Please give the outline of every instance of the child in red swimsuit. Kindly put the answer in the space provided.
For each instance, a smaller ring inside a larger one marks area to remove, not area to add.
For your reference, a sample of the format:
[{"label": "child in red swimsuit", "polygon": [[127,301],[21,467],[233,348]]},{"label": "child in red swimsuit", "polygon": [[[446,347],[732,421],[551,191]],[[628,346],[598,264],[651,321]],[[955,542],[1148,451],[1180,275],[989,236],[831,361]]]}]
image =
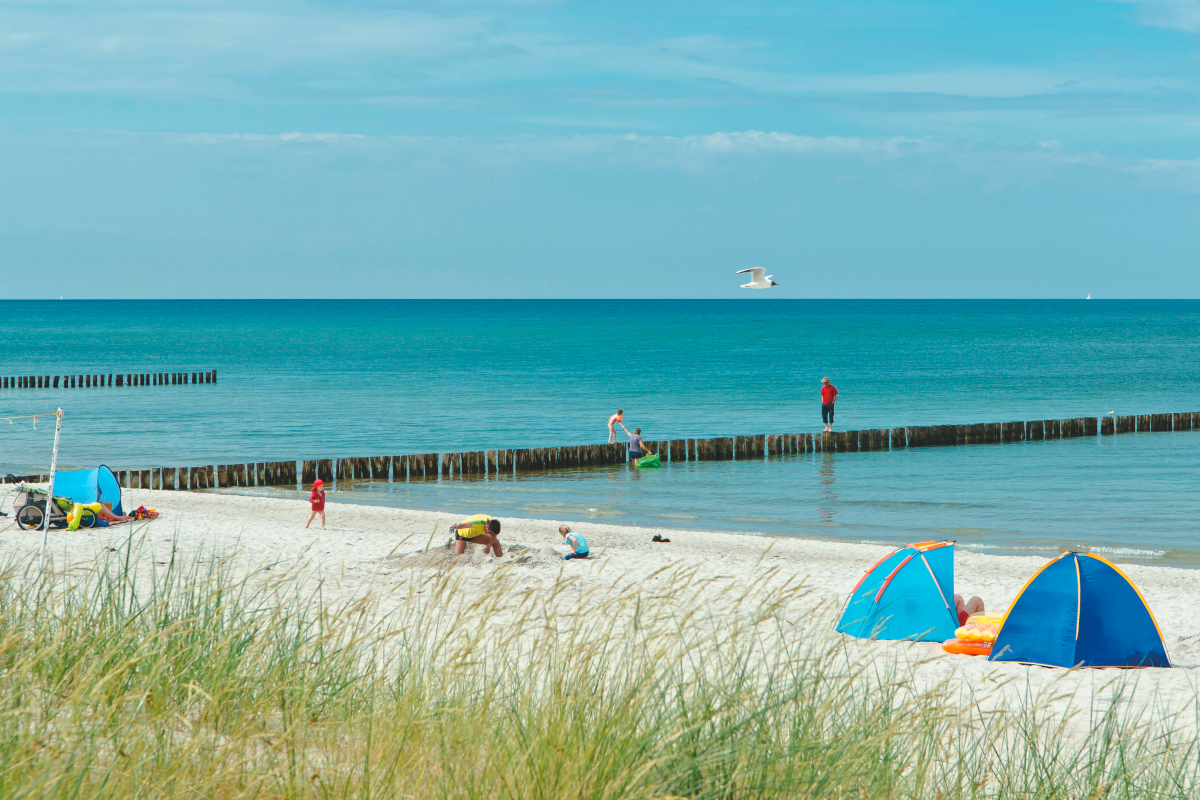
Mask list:
[{"label": "child in red swimsuit", "polygon": [[321,528],[325,531],[325,515],[324,511],[325,501],[325,492],[323,489],[323,481],[319,479],[314,482],[312,491],[309,498],[311,505],[311,512],[305,527],[307,529],[317,514],[320,514],[321,520]]},{"label": "child in red swimsuit", "polygon": [[621,423],[623,420],[623,409],[618,409],[617,412],[610,417],[607,423],[609,434],[608,443],[611,444],[617,442],[614,425]]}]

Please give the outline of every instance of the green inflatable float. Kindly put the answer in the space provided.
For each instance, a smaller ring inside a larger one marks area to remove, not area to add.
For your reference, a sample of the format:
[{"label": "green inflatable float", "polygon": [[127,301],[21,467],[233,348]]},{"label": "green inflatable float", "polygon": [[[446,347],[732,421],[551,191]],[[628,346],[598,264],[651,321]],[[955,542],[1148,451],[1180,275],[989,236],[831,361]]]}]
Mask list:
[{"label": "green inflatable float", "polygon": [[653,454],[649,454],[637,460],[636,465],[637,468],[655,468],[660,467],[661,464],[659,455],[655,453]]}]

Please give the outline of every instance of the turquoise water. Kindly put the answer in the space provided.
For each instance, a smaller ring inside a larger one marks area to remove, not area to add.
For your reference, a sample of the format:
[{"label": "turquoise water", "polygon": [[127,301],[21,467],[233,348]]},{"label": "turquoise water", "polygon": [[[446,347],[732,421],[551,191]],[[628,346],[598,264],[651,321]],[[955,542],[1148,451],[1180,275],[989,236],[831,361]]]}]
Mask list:
[{"label": "turquoise water", "polygon": [[[828,374],[840,390],[837,428],[853,428],[1200,410],[1200,302],[1184,301],[152,301],[127,303],[0,302],[4,375],[219,370],[218,385],[56,390],[0,390],[0,415],[66,410],[61,460],[73,465],[168,466],[604,442],[606,418],[619,405],[649,439],[819,431],[819,378]],[[990,548],[1051,549],[1067,543],[1185,561],[1200,550],[1197,537],[1200,432],[1001,445],[783,458],[764,462],[671,464],[656,472],[604,469],[504,479],[340,486],[336,497],[422,508],[477,509],[500,515],[549,516],[888,542],[938,535]],[[20,421],[0,431],[0,470],[41,469],[49,460],[51,426]]]}]

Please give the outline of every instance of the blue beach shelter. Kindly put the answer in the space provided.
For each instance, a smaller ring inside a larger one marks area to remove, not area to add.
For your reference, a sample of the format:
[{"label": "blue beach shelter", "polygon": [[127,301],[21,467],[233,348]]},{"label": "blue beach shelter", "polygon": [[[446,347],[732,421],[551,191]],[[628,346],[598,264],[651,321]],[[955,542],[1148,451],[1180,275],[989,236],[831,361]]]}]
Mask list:
[{"label": "blue beach shelter", "polygon": [[1170,667],[1169,661],[1158,625],[1148,605],[1132,582],[1113,564],[1098,556],[1068,552],[1046,564],[1025,584],[1004,619],[988,660],[1018,662],[1060,667]]},{"label": "blue beach shelter", "polygon": [[112,503],[114,513],[120,515],[124,514],[121,504],[121,492],[120,487],[112,471],[105,465],[93,469],[56,471],[55,475],[54,494],[60,497],[66,497],[77,503]]},{"label": "blue beach shelter", "polygon": [[865,573],[846,601],[835,630],[852,636],[887,640],[942,641],[953,637],[958,624],[954,601],[954,542],[942,541],[910,544],[883,558]]}]

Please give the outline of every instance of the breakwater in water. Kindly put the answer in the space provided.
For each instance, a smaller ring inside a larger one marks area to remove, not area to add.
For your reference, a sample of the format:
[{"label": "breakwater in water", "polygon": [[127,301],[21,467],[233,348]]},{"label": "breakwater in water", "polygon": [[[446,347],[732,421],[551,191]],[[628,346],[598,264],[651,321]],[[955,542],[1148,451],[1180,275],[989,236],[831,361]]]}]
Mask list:
[{"label": "breakwater in water", "polygon": [[217,382],[217,370],[211,370],[204,372],[172,372],[60,375],[16,376],[7,376],[0,378],[0,388],[11,389],[57,389],[115,387],[212,384]]},{"label": "breakwater in water", "polygon": [[[122,487],[173,490],[266,486],[294,487],[315,481],[358,480],[420,481],[472,476],[509,475],[618,464],[627,461],[627,444],[613,444],[304,460],[114,470]],[[889,428],[811,433],[769,434],[698,439],[674,439],[644,442],[649,451],[658,453],[664,462],[710,461],[764,459],[772,456],[892,450],[906,448],[997,444],[1146,432],[1200,431],[1200,411],[1137,415]],[[48,481],[48,475],[5,476],[4,483]]]}]

